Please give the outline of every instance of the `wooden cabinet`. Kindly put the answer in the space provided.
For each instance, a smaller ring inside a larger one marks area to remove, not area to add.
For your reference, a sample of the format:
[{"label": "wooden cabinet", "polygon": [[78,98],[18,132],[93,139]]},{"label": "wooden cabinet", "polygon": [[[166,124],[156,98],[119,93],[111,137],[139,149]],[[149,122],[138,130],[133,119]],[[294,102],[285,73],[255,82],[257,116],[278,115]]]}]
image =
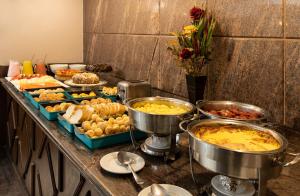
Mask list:
[{"label": "wooden cabinet", "polygon": [[33,196],[37,195],[44,196],[56,196],[54,195],[67,196],[73,195],[76,196],[84,196],[101,195],[93,184],[88,180],[84,178],[79,169],[74,166],[71,162],[56,146],[45,134],[42,128],[32,120],[22,107],[21,107],[7,95],[7,102],[11,105],[5,109],[7,119],[5,120],[1,134],[6,136],[4,140],[11,159],[15,165],[19,174],[23,179],[29,194]]}]

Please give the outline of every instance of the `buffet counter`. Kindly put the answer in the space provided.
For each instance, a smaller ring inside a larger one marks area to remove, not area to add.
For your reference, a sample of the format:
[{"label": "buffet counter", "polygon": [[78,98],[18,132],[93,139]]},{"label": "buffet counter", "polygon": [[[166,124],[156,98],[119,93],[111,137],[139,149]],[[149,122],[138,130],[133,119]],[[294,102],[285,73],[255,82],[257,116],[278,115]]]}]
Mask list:
[{"label": "buffet counter", "polygon": [[[196,175],[197,186],[193,181],[190,171],[187,137],[183,134],[180,139],[181,151],[177,159],[174,161],[166,163],[164,160],[144,154],[139,150],[134,152],[145,158],[146,165],[139,173],[142,178],[146,179],[146,183],[142,186],[136,185],[131,175],[117,175],[108,173],[101,169],[99,163],[100,158],[108,153],[121,150],[133,152],[134,150],[131,144],[125,144],[107,148],[90,151],[79,141],[70,135],[55,122],[49,121],[43,116],[24,98],[23,94],[16,90],[13,85],[4,79],[1,79],[1,83],[7,94],[5,102],[6,104],[2,110],[2,116],[6,117],[1,135],[5,135],[8,152],[20,175],[23,179],[28,190],[31,195],[65,195],[116,195],[121,196],[136,195],[144,188],[154,183],[171,184],[175,184],[188,190],[194,195],[198,195],[208,187],[210,180],[215,174],[204,169],[196,163],[193,163]],[[268,186],[269,190],[269,194],[275,193],[277,195],[297,195],[300,191],[300,164],[288,168],[284,168],[280,177],[269,181]],[[283,127],[277,126],[273,129],[278,130],[288,139],[291,150],[298,152],[300,151],[300,132]]]}]

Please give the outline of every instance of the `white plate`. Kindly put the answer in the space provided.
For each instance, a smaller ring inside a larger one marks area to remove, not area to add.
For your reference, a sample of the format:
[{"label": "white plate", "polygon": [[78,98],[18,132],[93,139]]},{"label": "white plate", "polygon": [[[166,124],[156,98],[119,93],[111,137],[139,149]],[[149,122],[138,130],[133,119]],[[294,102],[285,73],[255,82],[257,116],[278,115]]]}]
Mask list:
[{"label": "white plate", "polygon": [[96,84],[79,84],[73,83],[72,79],[70,80],[68,80],[64,81],[64,83],[70,86],[77,87],[94,87],[103,85],[108,84],[106,83],[108,82],[103,80]]},{"label": "white plate", "polygon": [[[168,195],[173,196],[192,196],[192,194],[186,190],[178,186],[173,185],[169,184],[160,184],[161,186],[167,190]],[[149,186],[145,188],[140,192],[139,192],[138,196],[152,196],[151,192],[151,188],[150,187],[152,186]]]},{"label": "white plate", "polygon": [[[20,91],[20,85],[18,81],[12,81],[12,78],[14,77],[5,77],[6,80],[12,83],[15,87],[17,89]],[[69,88],[69,86],[56,79],[55,78],[55,82],[56,82],[61,86],[67,88]],[[59,88],[59,87],[60,86],[56,87]],[[48,87],[43,87],[46,88]]]},{"label": "white plate", "polygon": [[[105,170],[112,173],[119,174],[129,174],[131,173],[129,169],[126,167],[122,166],[119,162],[117,158],[117,153],[119,152],[112,152],[102,157],[100,161],[100,166]],[[145,166],[145,162],[143,158],[140,156],[136,154],[128,152],[129,156],[134,160],[132,164],[131,165],[134,171],[140,171]]]}]

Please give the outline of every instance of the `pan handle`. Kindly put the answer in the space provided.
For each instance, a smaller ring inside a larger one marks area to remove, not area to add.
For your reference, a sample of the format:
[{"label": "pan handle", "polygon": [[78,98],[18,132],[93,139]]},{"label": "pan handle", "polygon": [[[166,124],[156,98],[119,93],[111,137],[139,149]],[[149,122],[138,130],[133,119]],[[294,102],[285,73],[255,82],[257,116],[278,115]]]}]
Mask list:
[{"label": "pan handle", "polygon": [[196,106],[201,103],[205,101],[206,100],[197,100],[196,102]]},{"label": "pan handle", "polygon": [[179,123],[179,127],[182,131],[187,132],[187,124],[191,122],[191,120],[184,120]]},{"label": "pan handle", "polygon": [[135,98],[128,98],[123,100],[122,101],[122,102],[125,106],[127,103],[128,102],[133,99]]},{"label": "pan handle", "polygon": [[194,116],[192,118],[184,120],[179,123],[179,127],[182,131],[187,132],[187,125],[194,120],[196,120],[200,119],[200,116],[196,114],[194,114]]},{"label": "pan handle", "polygon": [[283,167],[287,167],[295,164],[299,162],[300,160],[300,153],[294,153],[288,152],[285,154],[292,156],[294,156],[294,159],[292,161],[285,163],[281,163]]}]

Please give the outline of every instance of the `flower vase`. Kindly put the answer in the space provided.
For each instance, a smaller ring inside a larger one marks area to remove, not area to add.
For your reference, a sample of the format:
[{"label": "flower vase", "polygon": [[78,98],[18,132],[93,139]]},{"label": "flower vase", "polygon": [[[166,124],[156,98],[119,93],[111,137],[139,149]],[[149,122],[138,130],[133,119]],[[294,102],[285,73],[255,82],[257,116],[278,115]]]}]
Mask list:
[{"label": "flower vase", "polygon": [[206,86],[207,76],[196,76],[186,75],[186,81],[188,93],[189,101],[194,104],[195,104],[197,100],[203,100],[204,96],[205,86]]}]

